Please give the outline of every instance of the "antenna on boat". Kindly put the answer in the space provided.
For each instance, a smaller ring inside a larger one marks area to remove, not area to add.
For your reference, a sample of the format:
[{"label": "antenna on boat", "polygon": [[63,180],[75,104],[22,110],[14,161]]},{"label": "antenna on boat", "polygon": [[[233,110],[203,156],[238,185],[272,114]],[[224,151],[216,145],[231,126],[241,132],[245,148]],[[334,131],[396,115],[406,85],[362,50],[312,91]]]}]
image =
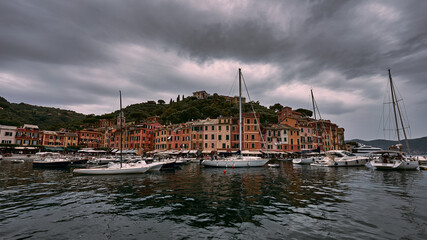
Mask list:
[{"label": "antenna on boat", "polygon": [[319,138],[318,134],[319,134],[318,130],[316,112],[316,108],[314,96],[313,91],[314,90],[310,89],[311,93],[312,103],[313,107],[313,111],[315,123],[316,129],[316,138],[317,148],[319,149],[319,153],[320,153],[320,149]]},{"label": "antenna on boat", "polygon": [[120,101],[120,115],[119,119],[120,123],[120,168],[122,168],[122,153],[123,149],[122,148],[123,137],[122,126],[122,119],[123,115],[122,108],[122,103],[121,92],[119,89]]},{"label": "antenna on boat", "polygon": [[239,73],[239,144],[240,156],[242,153],[242,111],[241,90],[241,79],[242,77],[241,68],[238,69]]}]

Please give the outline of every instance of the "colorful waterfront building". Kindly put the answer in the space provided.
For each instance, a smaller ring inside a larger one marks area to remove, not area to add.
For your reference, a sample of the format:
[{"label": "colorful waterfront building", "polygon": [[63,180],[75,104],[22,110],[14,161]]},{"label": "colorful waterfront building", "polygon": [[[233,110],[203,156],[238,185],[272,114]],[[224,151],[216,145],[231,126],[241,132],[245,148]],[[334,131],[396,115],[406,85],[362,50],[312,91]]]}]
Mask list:
[{"label": "colorful waterfront building", "polygon": [[266,149],[270,151],[281,152],[290,152],[295,151],[291,146],[290,141],[291,143],[290,138],[289,136],[292,130],[294,133],[297,129],[285,124],[272,124],[272,125],[265,127]]},{"label": "colorful waterfront building", "polygon": [[92,130],[81,130],[77,132],[79,136],[78,144],[90,148],[99,148],[104,147],[104,135],[102,131]]},{"label": "colorful waterfront building", "polygon": [[28,146],[40,145],[41,141],[40,136],[41,131],[37,125],[25,124],[23,125],[25,126],[16,129],[15,141],[17,145]]},{"label": "colorful waterfront building", "polygon": [[198,121],[193,121],[191,125],[191,137],[192,135],[191,142],[191,150],[193,150],[202,151],[204,146],[204,121],[202,120],[196,120]]},{"label": "colorful waterfront building", "polygon": [[217,130],[216,137],[217,135],[217,140],[216,144],[218,153],[219,152],[229,152],[231,149],[231,137],[232,121],[232,117],[220,117],[216,120],[218,120],[217,126]]},{"label": "colorful waterfront building", "polygon": [[17,128],[16,126],[12,126],[0,125],[0,143],[3,144],[14,144],[16,143],[15,136],[16,136]]},{"label": "colorful waterfront building", "polygon": [[55,131],[51,131],[43,130],[41,136],[41,145],[46,146],[54,146],[61,147],[65,145],[64,142],[64,133],[59,132]]},{"label": "colorful waterfront building", "polygon": [[242,144],[243,144],[242,149],[245,150],[253,151],[257,151],[261,150],[261,138],[259,126],[259,114],[257,113],[243,113],[242,116],[243,125]]}]

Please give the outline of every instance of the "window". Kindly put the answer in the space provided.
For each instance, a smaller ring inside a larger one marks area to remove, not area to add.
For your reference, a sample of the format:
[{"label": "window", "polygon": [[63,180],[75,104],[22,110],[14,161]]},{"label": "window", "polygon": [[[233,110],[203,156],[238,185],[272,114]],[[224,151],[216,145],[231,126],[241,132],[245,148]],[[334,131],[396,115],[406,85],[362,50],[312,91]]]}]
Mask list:
[{"label": "window", "polygon": [[218,140],[222,140],[222,135],[218,135]]},{"label": "window", "polygon": [[250,119],[247,119],[247,124],[250,124]]},{"label": "window", "polygon": [[5,136],[13,136],[13,132],[5,132]]},{"label": "window", "polygon": [[257,131],[257,126],[254,126],[254,131]]},{"label": "window", "polygon": [[255,144],[253,142],[252,144],[252,148],[255,148]]},{"label": "window", "polygon": [[213,127],[211,128],[213,132],[215,130],[215,126],[211,126]]},{"label": "window", "polygon": [[226,126],[226,130],[228,131],[229,130],[229,126]]},{"label": "window", "polygon": [[226,140],[229,140],[229,135],[226,135]]},{"label": "window", "polygon": [[215,135],[213,134],[211,134],[211,139],[214,140],[215,139]]},{"label": "window", "polygon": [[226,148],[226,144],[224,142],[222,145],[222,148]]},{"label": "window", "polygon": [[250,126],[247,126],[247,131],[250,131]]},{"label": "window", "polygon": [[211,145],[212,148],[215,148],[215,146],[213,142]]},{"label": "window", "polygon": [[221,131],[221,126],[218,126],[218,130]]},{"label": "window", "polygon": [[206,142],[205,144],[205,148],[208,148],[208,144]]},{"label": "window", "polygon": [[255,140],[255,135],[251,135],[251,139],[254,140]]},{"label": "window", "polygon": [[209,139],[208,138],[208,135],[206,133],[205,135],[205,140]]}]

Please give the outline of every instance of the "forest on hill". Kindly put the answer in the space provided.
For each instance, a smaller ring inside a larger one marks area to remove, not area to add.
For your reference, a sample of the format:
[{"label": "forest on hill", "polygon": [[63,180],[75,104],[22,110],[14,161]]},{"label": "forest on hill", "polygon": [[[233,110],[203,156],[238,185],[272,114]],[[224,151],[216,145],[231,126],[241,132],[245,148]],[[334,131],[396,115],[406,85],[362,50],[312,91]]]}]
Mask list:
[{"label": "forest on hill", "polygon": [[24,103],[12,103],[8,102],[4,97],[0,97],[0,125],[6,125],[15,126],[19,127],[25,124],[33,124],[38,125],[40,129],[47,130],[58,130],[61,128],[75,128],[87,117],[83,114],[79,113],[69,110],[65,110],[57,108],[37,106]]},{"label": "forest on hill", "polygon": [[[205,99],[198,99],[195,97],[190,97],[178,96],[176,100],[170,100],[168,104],[164,100],[152,101],[130,105],[123,109],[124,114],[127,122],[143,122],[146,118],[159,115],[163,124],[170,124],[182,123],[193,120],[211,118],[216,118],[220,116],[238,116],[239,111],[238,104],[232,102],[228,99],[217,94],[213,94]],[[5,99],[0,97],[0,125],[22,126],[24,124],[34,124],[45,130],[58,130],[62,128],[73,130],[81,129],[94,123],[101,119],[113,119],[118,116],[119,110],[114,112],[101,115],[96,115],[92,114],[86,115],[78,113],[68,110],[64,110],[56,108],[36,106],[23,103],[10,103]],[[282,104],[277,103],[269,107],[261,106],[259,101],[243,104],[243,112],[252,112],[252,110],[260,114],[260,124],[277,123],[277,112],[283,108]],[[301,109],[296,110],[308,116],[312,115],[311,110]]]}]

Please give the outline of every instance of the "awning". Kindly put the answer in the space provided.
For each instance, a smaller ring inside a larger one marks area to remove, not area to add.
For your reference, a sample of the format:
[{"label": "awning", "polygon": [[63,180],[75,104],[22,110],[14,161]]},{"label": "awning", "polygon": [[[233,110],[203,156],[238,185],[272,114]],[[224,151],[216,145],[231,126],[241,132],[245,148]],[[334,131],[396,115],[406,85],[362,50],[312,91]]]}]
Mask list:
[{"label": "awning", "polygon": [[258,151],[250,151],[244,150],[246,151],[242,151],[242,154],[253,155],[257,155],[262,153]]},{"label": "awning", "polygon": [[44,147],[45,151],[51,151],[53,152],[64,151],[64,148],[62,147]]},{"label": "awning", "polygon": [[204,154],[207,154],[213,152],[209,150],[205,150],[201,152]]},{"label": "awning", "polygon": [[190,150],[189,152],[190,154],[194,154],[197,153],[198,150]]},{"label": "awning", "polygon": [[263,150],[260,152],[267,154],[282,154],[283,152],[269,151]]},{"label": "awning", "polygon": [[37,147],[15,147],[16,150],[32,150],[39,149]]},{"label": "awning", "polygon": [[77,152],[78,150],[79,149],[75,148],[66,147],[65,150],[68,151],[73,152]]}]

